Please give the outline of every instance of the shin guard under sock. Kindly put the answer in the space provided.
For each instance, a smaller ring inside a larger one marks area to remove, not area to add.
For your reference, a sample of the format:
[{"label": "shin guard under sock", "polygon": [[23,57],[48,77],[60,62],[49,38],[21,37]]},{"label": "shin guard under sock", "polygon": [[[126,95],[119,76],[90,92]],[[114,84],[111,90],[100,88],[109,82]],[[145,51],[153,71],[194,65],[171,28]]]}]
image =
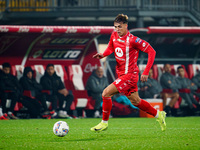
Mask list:
[{"label": "shin guard under sock", "polygon": [[107,121],[109,120],[109,116],[112,108],[112,102],[111,97],[101,97],[103,98],[103,102],[102,111],[103,116],[102,120]]},{"label": "shin guard under sock", "polygon": [[142,110],[151,115],[155,117],[157,113],[157,110],[153,107],[150,105],[151,104],[146,101],[142,99],[141,99],[140,103],[137,105],[135,106]]}]

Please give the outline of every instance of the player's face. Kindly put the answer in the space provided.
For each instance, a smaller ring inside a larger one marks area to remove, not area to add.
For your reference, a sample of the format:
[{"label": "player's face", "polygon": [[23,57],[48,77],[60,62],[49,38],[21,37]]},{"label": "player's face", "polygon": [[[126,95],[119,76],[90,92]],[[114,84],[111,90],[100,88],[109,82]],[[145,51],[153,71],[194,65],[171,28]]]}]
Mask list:
[{"label": "player's face", "polygon": [[32,72],[30,71],[27,73],[27,77],[30,79],[32,79]]},{"label": "player's face", "polygon": [[170,64],[166,64],[164,68],[165,72],[171,73],[171,68]]},{"label": "player's face", "polygon": [[182,68],[181,67],[178,71],[178,75],[181,77],[184,77],[184,69]]},{"label": "player's face", "polygon": [[3,71],[5,74],[9,74],[10,72],[10,68],[9,67],[5,67],[4,69],[3,67]]},{"label": "player's face", "polygon": [[97,76],[100,78],[104,77],[103,76],[103,69],[102,68],[98,68],[96,71]]},{"label": "player's face", "polygon": [[53,66],[49,66],[46,71],[47,71],[47,72],[51,77],[53,75],[55,71]]},{"label": "player's face", "polygon": [[123,36],[127,34],[127,27],[128,25],[127,24],[123,24],[123,22],[117,23],[119,22],[114,22],[115,31],[117,32],[118,36],[122,37]]}]

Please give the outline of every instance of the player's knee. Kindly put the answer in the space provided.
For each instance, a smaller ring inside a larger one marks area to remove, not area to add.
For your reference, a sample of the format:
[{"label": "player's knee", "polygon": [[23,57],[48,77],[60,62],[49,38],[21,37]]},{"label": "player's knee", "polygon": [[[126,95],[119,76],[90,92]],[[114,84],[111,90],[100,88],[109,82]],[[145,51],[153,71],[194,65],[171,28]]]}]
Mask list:
[{"label": "player's knee", "polygon": [[179,96],[179,93],[175,93],[175,96],[178,100]]}]

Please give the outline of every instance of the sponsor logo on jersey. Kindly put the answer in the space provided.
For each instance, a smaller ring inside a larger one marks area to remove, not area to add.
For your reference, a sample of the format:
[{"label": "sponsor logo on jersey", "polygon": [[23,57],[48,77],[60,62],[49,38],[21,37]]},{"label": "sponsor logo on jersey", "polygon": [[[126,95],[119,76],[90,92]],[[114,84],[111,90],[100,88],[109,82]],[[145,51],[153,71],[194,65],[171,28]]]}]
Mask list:
[{"label": "sponsor logo on jersey", "polygon": [[117,41],[122,42],[124,43],[125,41],[118,38]]},{"label": "sponsor logo on jersey", "polygon": [[135,40],[136,43],[140,40],[142,39],[138,38]]},{"label": "sponsor logo on jersey", "polygon": [[78,59],[81,53],[81,50],[45,50],[42,56],[42,59]]},{"label": "sponsor logo on jersey", "polygon": [[123,56],[123,52],[121,48],[117,47],[116,49],[115,47],[115,52],[118,57],[122,57]]}]

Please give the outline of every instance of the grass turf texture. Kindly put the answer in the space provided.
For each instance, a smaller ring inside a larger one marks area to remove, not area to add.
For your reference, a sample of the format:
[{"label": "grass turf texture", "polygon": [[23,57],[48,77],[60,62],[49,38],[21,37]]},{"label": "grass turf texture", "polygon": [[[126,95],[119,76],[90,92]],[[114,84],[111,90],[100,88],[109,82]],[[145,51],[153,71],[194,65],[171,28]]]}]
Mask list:
[{"label": "grass turf texture", "polygon": [[[145,149],[143,150],[152,149],[187,149],[189,150],[200,149],[200,117],[192,117],[176,118],[172,117],[166,119],[167,123],[167,130],[164,132],[161,131],[159,125],[154,118],[111,118],[109,121],[109,125],[108,130],[104,131],[100,133],[94,133],[90,131],[90,128],[99,123],[102,119],[53,119],[49,120],[41,119],[19,120],[0,120],[0,149],[21,149],[19,150],[28,149],[55,149],[84,150],[89,149],[91,150],[106,149],[110,150],[115,149]],[[58,137],[54,135],[52,129],[55,122],[60,120],[66,121],[69,125],[70,129],[69,134],[64,137]]]}]

